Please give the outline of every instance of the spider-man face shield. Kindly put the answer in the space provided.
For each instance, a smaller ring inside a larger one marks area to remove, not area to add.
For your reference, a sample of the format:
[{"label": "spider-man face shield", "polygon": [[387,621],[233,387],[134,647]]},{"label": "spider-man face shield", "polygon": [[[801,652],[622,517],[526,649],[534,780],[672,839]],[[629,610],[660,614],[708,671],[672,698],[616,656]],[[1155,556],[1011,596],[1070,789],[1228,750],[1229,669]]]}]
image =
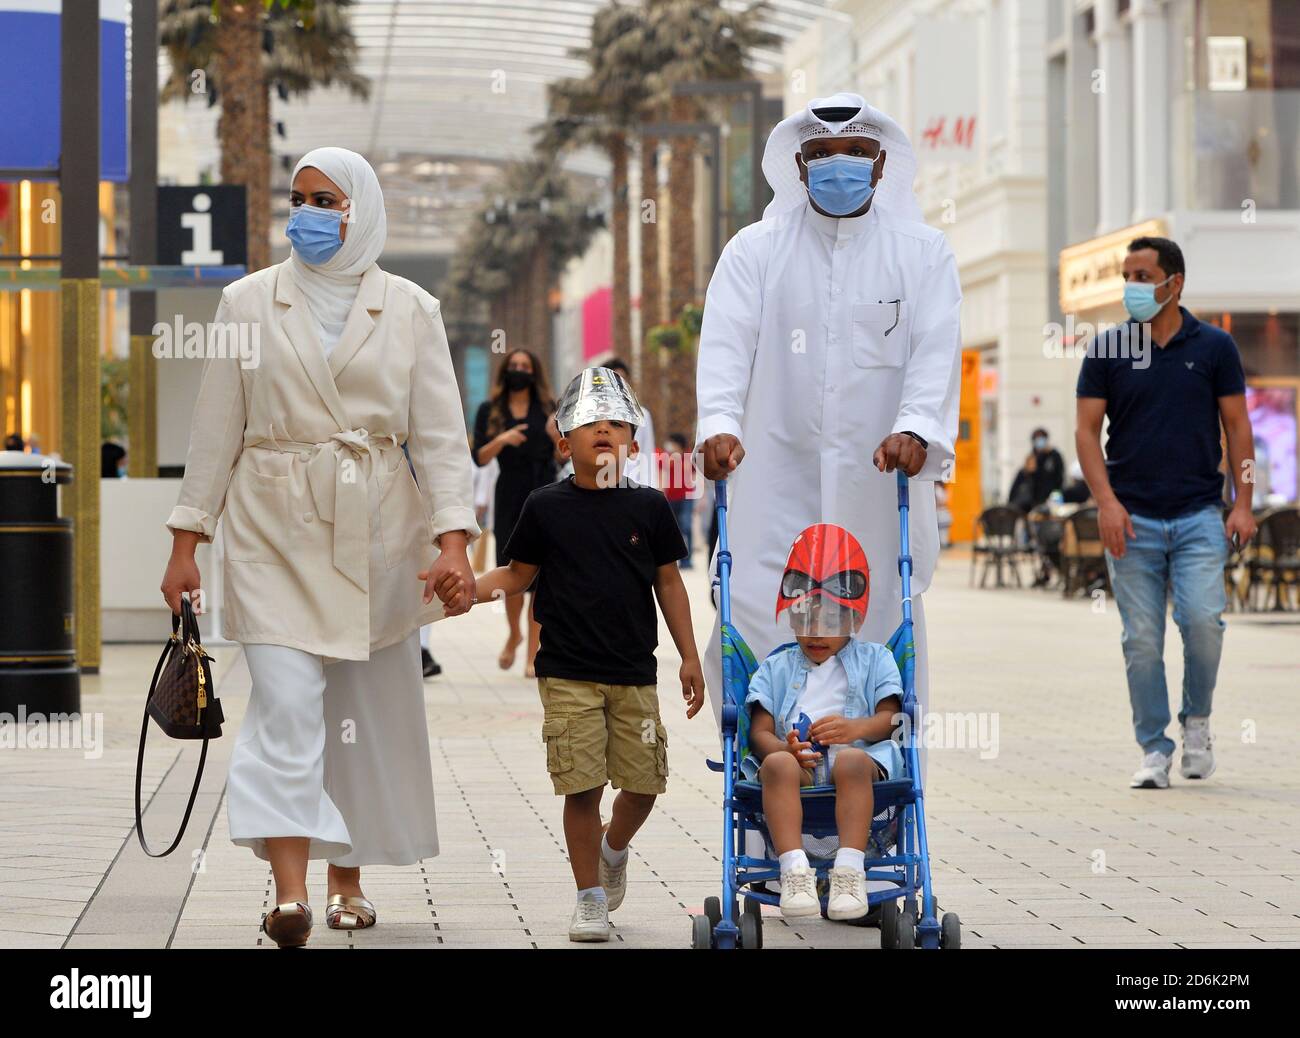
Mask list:
[{"label": "spider-man face shield", "polygon": [[783,610],[794,635],[804,637],[841,637],[854,635],[865,621],[869,594],[869,570],[865,553],[856,538],[841,527],[831,524],[819,524],[806,528],[794,541],[786,564],[777,598],[776,617],[779,622]]}]

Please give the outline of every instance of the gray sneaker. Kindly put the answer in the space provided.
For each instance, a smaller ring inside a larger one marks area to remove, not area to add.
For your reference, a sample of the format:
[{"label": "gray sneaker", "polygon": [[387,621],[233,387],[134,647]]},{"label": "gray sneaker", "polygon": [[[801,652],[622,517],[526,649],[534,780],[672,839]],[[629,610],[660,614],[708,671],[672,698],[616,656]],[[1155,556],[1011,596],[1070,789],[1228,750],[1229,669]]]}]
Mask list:
[{"label": "gray sneaker", "polygon": [[1192,717],[1188,716],[1183,727],[1183,750],[1180,762],[1180,771],[1183,777],[1189,779],[1207,779],[1212,775],[1216,767],[1208,717]]},{"label": "gray sneaker", "polygon": [[598,874],[600,885],[605,889],[608,905],[608,911],[612,912],[622,904],[626,893],[626,881],[627,867],[630,856],[630,846],[626,851],[622,862],[616,866],[608,863],[602,851],[599,857],[599,869]]},{"label": "gray sneaker", "polygon": [[569,927],[569,940],[575,942],[605,942],[609,940],[610,932],[607,902],[593,898],[581,898],[576,903]]},{"label": "gray sneaker", "polygon": [[1169,773],[1172,762],[1172,757],[1158,751],[1152,751],[1144,756],[1141,767],[1134,774],[1130,784],[1132,789],[1165,789],[1169,787]]}]

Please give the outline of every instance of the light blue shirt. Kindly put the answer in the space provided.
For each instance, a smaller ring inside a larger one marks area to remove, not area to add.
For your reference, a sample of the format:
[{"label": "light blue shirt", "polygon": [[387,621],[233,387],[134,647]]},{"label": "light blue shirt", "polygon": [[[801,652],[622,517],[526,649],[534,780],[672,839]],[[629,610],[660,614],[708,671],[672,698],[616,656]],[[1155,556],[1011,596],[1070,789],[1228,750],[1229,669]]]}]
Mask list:
[{"label": "light blue shirt", "polygon": [[[837,655],[848,679],[848,694],[843,715],[847,720],[873,716],[880,701],[890,696],[903,697],[901,677],[892,653],[882,644],[851,639]],[[782,737],[793,728],[800,714],[799,701],[807,683],[808,672],[813,666],[796,642],[763,660],[751,680],[745,702],[747,707],[756,702],[773,716],[778,737]],[[852,744],[864,750],[884,768],[890,780],[904,778],[904,763],[899,745],[891,738],[868,745],[859,739]],[[759,762],[752,754],[740,762],[745,778],[756,779]]]}]

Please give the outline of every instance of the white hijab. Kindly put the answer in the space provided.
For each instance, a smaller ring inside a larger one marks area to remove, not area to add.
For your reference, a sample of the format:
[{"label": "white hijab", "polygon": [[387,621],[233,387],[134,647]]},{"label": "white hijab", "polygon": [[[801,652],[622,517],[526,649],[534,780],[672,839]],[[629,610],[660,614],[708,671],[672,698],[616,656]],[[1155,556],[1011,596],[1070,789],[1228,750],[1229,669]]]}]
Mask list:
[{"label": "white hijab", "polygon": [[325,147],[313,150],[303,156],[293,170],[294,179],[303,168],[314,167],[335,183],[351,203],[345,217],[347,224],[346,236],[339,251],[322,265],[310,264],[294,251],[291,258],[295,279],[306,297],[327,356],[338,342],[357,294],[362,276],[376,262],[386,243],[386,215],[382,191],[374,170],[362,156],[348,149]]},{"label": "white hijab", "polygon": [[[773,199],[765,209],[763,219],[771,219],[808,202],[807,190],[800,179],[794,156],[805,141],[815,136],[862,136],[877,140],[888,154],[886,169],[875,191],[872,208],[903,219],[922,222],[923,218],[913,190],[917,162],[907,136],[894,120],[865,102],[861,95],[841,92],[825,98],[814,98],[806,108],[788,117],[776,126],[769,137],[762,162],[763,173],[774,193]],[[815,115],[814,109],[845,108],[856,109],[856,113],[842,122],[828,122]]]}]

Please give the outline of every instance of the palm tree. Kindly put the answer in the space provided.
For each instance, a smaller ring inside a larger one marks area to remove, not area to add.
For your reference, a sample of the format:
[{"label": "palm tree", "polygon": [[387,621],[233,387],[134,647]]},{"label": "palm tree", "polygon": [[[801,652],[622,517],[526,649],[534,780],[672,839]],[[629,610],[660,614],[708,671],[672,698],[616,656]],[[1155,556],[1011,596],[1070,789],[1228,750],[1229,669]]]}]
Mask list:
[{"label": "palm tree", "polygon": [[559,80],[548,87],[549,119],[540,129],[536,145],[542,154],[553,155],[565,148],[588,144],[602,148],[609,157],[611,168],[612,215],[611,226],[614,242],[612,289],[613,315],[612,343],[615,354],[630,362],[632,358],[629,248],[628,165],[629,140],[640,120],[648,98],[646,58],[648,53],[644,15],[641,9],[612,2],[593,16],[589,46],[575,50],[572,55],[585,59],[591,68],[587,77]]},{"label": "palm tree", "polygon": [[209,105],[221,103],[218,134],[221,151],[221,178],[224,183],[245,185],[247,197],[248,269],[256,270],[269,264],[270,177],[271,165],[270,89],[274,88],[282,100],[309,92],[315,86],[341,85],[360,98],[368,95],[368,81],[354,70],[358,51],[347,10],[355,0],[163,0],[160,23],[160,41],[170,56],[171,74],[161,93],[164,100],[206,95]]},{"label": "palm tree", "polygon": [[641,225],[640,248],[641,284],[641,325],[643,332],[662,321],[662,281],[659,268],[658,177],[658,139],[642,135],[640,140],[641,190]]},{"label": "palm tree", "polygon": [[[645,38],[651,43],[649,88],[654,104],[669,111],[673,122],[694,122],[700,119],[700,107],[692,97],[674,92],[675,86],[695,82],[749,78],[747,56],[752,49],[777,45],[778,38],[757,26],[765,5],[761,1],[735,13],[725,8],[720,0],[645,0]],[[668,321],[681,322],[688,331],[676,339],[678,352],[667,365],[662,393],[665,428],[687,430],[695,426],[694,345],[698,328],[692,308],[698,301],[695,212],[695,138],[687,136],[673,137],[668,182],[671,201],[668,232],[669,248]]]},{"label": "palm tree", "polygon": [[[700,119],[699,105],[692,97],[674,93],[674,86],[695,82],[749,78],[747,56],[752,49],[777,45],[779,38],[757,27],[765,6],[761,1],[735,13],[725,8],[720,0],[645,0],[646,36],[654,45],[649,88],[657,104],[668,108],[673,121],[690,122]],[[683,136],[673,138],[668,185],[672,201],[669,225],[669,319],[677,320],[684,306],[697,300],[695,240],[695,138]]]},{"label": "palm tree", "polygon": [[487,190],[488,199],[459,242],[449,277],[444,309],[464,314],[477,302],[487,301],[492,328],[504,330],[507,348],[526,347],[548,355],[550,342],[550,291],[565,262],[585,251],[599,220],[575,195],[569,177],[548,157],[538,156],[507,166],[496,183]]}]

